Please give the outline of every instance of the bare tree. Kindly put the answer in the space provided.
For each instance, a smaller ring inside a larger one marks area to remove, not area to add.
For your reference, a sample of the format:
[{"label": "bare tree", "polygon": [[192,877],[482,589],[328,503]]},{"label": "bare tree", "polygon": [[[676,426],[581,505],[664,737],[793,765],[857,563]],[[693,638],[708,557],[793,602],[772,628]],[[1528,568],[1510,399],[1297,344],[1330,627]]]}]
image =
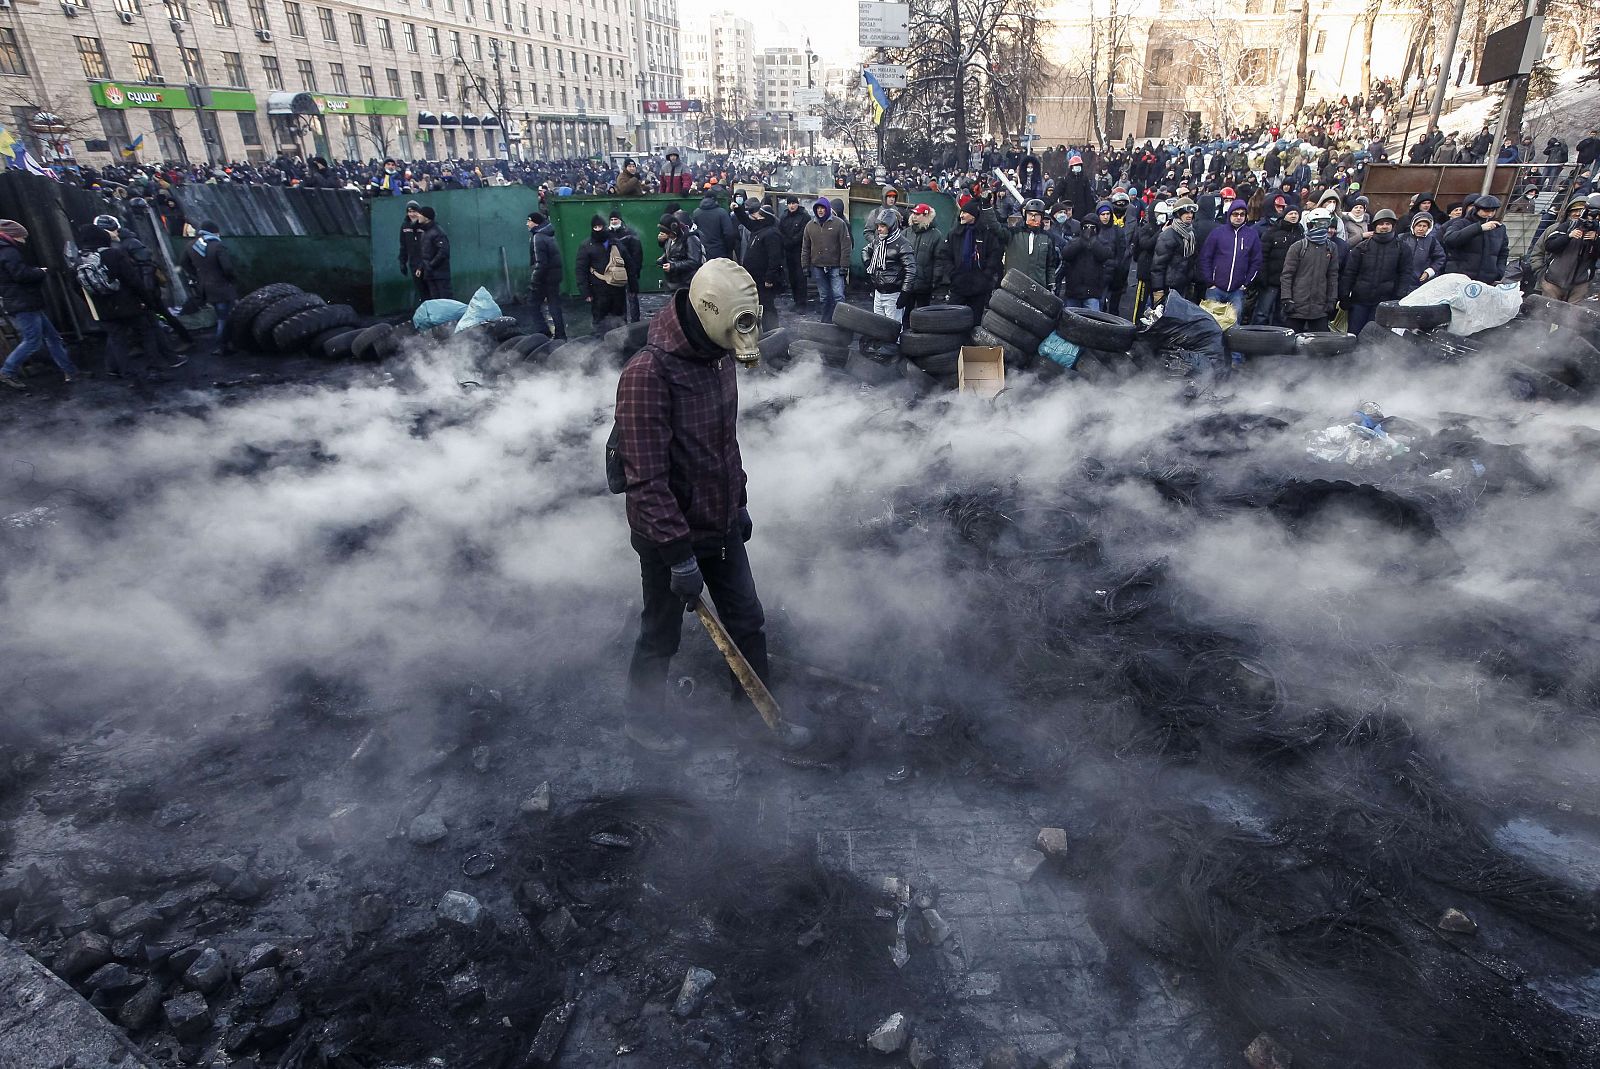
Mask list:
[{"label": "bare tree", "polygon": [[860,162],[870,159],[870,150],[875,142],[875,130],[870,109],[863,94],[848,94],[826,93],[822,107],[823,135],[828,138],[847,142]]},{"label": "bare tree", "polygon": [[[8,107],[28,113],[29,127],[13,131],[24,143],[36,159],[46,161],[57,157],[70,155],[70,140],[84,140],[101,136],[97,114],[68,91],[36,83],[32,80],[6,79],[7,84],[0,88],[0,98]],[[111,148],[115,154],[124,146],[118,145]]]}]

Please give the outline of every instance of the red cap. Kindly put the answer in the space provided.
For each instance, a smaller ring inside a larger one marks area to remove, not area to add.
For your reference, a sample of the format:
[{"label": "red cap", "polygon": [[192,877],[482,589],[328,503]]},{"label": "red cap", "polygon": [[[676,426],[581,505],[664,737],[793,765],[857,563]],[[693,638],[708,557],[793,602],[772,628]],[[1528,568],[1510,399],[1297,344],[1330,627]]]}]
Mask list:
[{"label": "red cap", "polygon": [[1236,198],[1236,193],[1232,187],[1224,187],[1220,192],[1221,197],[1227,200],[1231,200]]},{"label": "red cap", "polygon": [[973,202],[973,196],[966,194],[964,194],[957,198],[958,208],[965,209]]},{"label": "red cap", "polygon": [[933,214],[934,210],[927,203],[919,203],[913,209],[911,214],[916,215]]}]

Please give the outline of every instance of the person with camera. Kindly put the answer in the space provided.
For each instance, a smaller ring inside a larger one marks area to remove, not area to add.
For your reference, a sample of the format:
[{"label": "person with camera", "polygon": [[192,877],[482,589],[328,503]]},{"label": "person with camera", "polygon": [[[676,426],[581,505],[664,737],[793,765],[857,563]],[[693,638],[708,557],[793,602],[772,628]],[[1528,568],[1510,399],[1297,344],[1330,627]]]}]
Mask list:
[{"label": "person with camera", "polygon": [[1586,198],[1575,198],[1569,202],[1565,220],[1548,228],[1540,240],[1530,260],[1543,263],[1538,292],[1554,300],[1570,303],[1584,299],[1594,281],[1597,261],[1600,257],[1600,194],[1591,194]]},{"label": "person with camera", "polygon": [[1457,226],[1447,232],[1442,240],[1448,255],[1447,272],[1465,274],[1477,281],[1495,285],[1504,276],[1509,249],[1504,223],[1495,218],[1502,206],[1498,196],[1480,196]]}]

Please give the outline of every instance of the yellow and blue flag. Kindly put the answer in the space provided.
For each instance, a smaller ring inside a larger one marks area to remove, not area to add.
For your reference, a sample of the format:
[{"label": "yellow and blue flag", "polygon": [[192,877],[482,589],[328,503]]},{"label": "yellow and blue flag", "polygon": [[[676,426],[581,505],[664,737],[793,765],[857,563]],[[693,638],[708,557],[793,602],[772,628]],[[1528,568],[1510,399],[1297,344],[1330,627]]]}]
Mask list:
[{"label": "yellow and blue flag", "polygon": [[56,177],[54,173],[29,156],[25,142],[4,127],[0,127],[0,160],[6,168],[20,169],[30,173],[52,178]]},{"label": "yellow and blue flag", "polygon": [[139,136],[122,148],[121,153],[124,157],[133,157],[142,147],[144,139],[142,132]]},{"label": "yellow and blue flag", "polygon": [[863,78],[871,95],[874,125],[881,125],[889,102],[886,92],[873,74],[869,69],[863,68]]}]

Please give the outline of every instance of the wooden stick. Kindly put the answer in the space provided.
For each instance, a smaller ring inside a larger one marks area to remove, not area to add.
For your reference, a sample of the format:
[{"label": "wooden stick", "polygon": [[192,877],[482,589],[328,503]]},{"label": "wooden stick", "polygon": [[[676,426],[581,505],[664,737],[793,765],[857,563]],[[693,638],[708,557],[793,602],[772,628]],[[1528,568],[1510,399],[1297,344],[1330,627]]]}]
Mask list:
[{"label": "wooden stick", "polygon": [[721,652],[743,688],[757,709],[768,728],[775,732],[780,730],[782,715],[777,703],[764,683],[755,672],[702,595],[697,600],[694,610],[714,643]]}]

